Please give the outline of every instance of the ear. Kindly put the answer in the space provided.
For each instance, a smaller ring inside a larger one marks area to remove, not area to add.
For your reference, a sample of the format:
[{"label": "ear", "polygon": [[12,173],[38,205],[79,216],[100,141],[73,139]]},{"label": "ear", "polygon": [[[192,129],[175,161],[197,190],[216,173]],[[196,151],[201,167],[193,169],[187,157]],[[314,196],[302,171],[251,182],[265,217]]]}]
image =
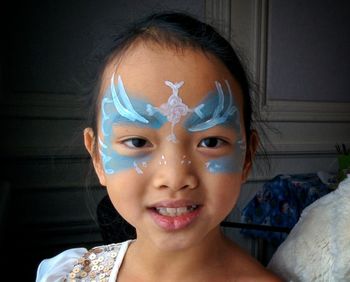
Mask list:
[{"label": "ear", "polygon": [[250,138],[249,141],[249,147],[247,147],[246,153],[244,166],[243,167],[242,176],[242,180],[243,184],[247,179],[252,167],[254,157],[256,153],[258,147],[259,141],[259,139],[257,131],[253,129],[251,132]]},{"label": "ear", "polygon": [[85,146],[91,157],[95,171],[99,179],[100,184],[104,186],[106,186],[106,180],[104,171],[101,159],[99,154],[95,149],[95,137],[92,128],[85,128],[84,131],[84,142]]}]

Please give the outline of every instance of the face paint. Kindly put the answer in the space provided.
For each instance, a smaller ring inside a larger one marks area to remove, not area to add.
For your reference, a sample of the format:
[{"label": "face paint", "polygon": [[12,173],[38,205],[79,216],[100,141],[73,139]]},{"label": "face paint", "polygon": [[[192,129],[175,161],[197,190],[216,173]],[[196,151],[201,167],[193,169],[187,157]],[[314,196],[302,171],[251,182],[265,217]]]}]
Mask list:
[{"label": "face paint", "polygon": [[[148,127],[157,129],[163,126],[165,122],[170,121],[172,126],[171,133],[167,139],[173,142],[177,142],[176,137],[173,131],[176,124],[180,121],[181,117],[190,113],[194,113],[185,121],[185,127],[191,132],[202,131],[218,125],[229,126],[238,132],[239,138],[236,145],[234,156],[226,156],[222,158],[210,161],[206,163],[208,170],[213,173],[222,172],[230,172],[241,171],[243,164],[245,145],[242,139],[240,127],[239,113],[233,101],[233,97],[228,82],[226,81],[227,88],[229,93],[225,95],[220,83],[215,81],[217,90],[216,95],[209,95],[205,101],[195,108],[191,109],[186,105],[178,95],[179,89],[184,83],[183,81],[178,83],[173,83],[165,80],[165,84],[172,89],[172,93],[167,102],[163,104],[158,108],[145,101],[139,99],[131,98],[127,95],[121,77],[118,75],[118,80],[117,89],[115,89],[114,82],[114,75],[113,73],[110,86],[101,102],[102,124],[101,128],[105,143],[99,138],[100,148],[100,152],[106,174],[112,174],[122,170],[133,168],[139,174],[143,174],[141,167],[147,167],[147,162],[151,159],[147,156],[136,156],[131,157],[118,154],[111,146],[113,137],[112,130],[114,125],[123,124],[128,124],[133,126]],[[185,160],[185,155],[180,164],[191,164],[191,160]],[[159,165],[167,164],[163,155]]]},{"label": "face paint", "polygon": [[137,173],[139,174],[143,174],[143,172],[140,168],[136,162],[135,160],[133,163],[133,164]]},{"label": "face paint", "polygon": [[126,169],[134,168],[138,174],[144,174],[140,166],[147,167],[147,162],[151,159],[147,156],[142,156],[134,157],[124,156],[119,154],[109,146],[104,143],[99,138],[99,142],[101,146],[100,152],[102,159],[104,170],[106,174],[113,174]]},{"label": "face paint", "polygon": [[120,76],[118,76],[118,94],[115,90],[114,83],[114,75],[113,73],[111,80],[111,88],[113,100],[114,105],[120,115],[134,122],[134,121],[138,121],[142,123],[149,123],[149,121],[136,112],[133,107],[124,88],[124,86]]},{"label": "face paint", "polygon": [[183,164],[187,164],[187,165],[191,164],[191,161],[186,159],[188,157],[184,156],[183,157],[181,161],[182,166]]},{"label": "face paint", "polygon": [[227,87],[228,93],[225,93],[220,83],[216,81],[215,83],[216,87],[216,92],[209,94],[207,98],[202,102],[201,115],[192,114],[185,122],[185,128],[191,132],[197,132],[204,131],[216,126],[224,126],[230,128],[236,132],[238,140],[236,141],[234,152],[230,155],[206,162],[207,169],[212,173],[221,173],[238,172],[242,171],[243,167],[245,152],[246,150],[244,141],[242,136],[240,122],[240,115],[234,101],[234,97],[231,91],[228,81],[225,81]]},{"label": "face paint", "polygon": [[167,120],[162,115],[158,114],[152,116],[146,119],[145,117],[147,114],[146,108],[148,104],[147,102],[137,99],[131,99],[127,94],[120,76],[118,78],[118,82],[117,89],[115,89],[114,82],[114,74],[112,77],[110,86],[107,90],[101,102],[101,111],[102,115],[101,130],[104,138],[104,142],[99,138],[100,148],[100,152],[105,172],[108,174],[112,174],[124,170],[132,168],[139,174],[143,173],[141,167],[146,167],[150,158],[146,156],[132,156],[134,157],[120,155],[112,148],[113,130],[113,126],[120,124],[124,124],[141,127],[160,128]]},{"label": "face paint", "polygon": [[201,103],[201,115],[193,114],[187,119],[185,123],[185,127],[188,131],[193,132],[203,131],[218,125],[234,127],[235,130],[239,132],[240,128],[239,112],[234,102],[234,97],[232,93],[229,85],[227,81],[225,81],[229,92],[225,94],[220,83],[216,81],[215,83],[217,91],[214,93],[209,94],[207,98]]},{"label": "face paint", "polygon": [[159,165],[166,165],[167,163],[165,159],[164,155],[162,155],[161,160],[160,162],[159,160]]},{"label": "face paint", "polygon": [[181,98],[178,96],[179,88],[185,83],[182,81],[177,83],[173,83],[169,81],[165,81],[165,84],[172,89],[172,94],[169,98],[167,102],[163,104],[158,108],[151,105],[147,105],[147,111],[151,116],[158,111],[159,112],[166,117],[169,122],[171,122],[171,134],[166,138],[170,141],[176,143],[177,141],[176,137],[174,133],[174,126],[180,121],[181,117],[186,115],[190,112],[196,111],[197,115],[202,116],[201,112],[202,104],[194,109],[189,109],[187,105],[183,103]]},{"label": "face paint", "polygon": [[226,156],[206,162],[206,166],[209,172],[214,173],[224,173],[241,172],[243,168],[245,153],[245,147],[244,142],[241,141],[243,140],[240,140],[236,142],[234,152],[227,156]]}]

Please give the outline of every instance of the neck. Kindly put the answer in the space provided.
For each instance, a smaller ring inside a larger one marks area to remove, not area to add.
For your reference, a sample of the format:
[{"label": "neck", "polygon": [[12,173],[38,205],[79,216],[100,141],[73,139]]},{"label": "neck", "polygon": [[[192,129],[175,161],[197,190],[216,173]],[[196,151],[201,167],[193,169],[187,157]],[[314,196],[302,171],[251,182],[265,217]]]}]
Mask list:
[{"label": "neck", "polygon": [[165,277],[179,278],[173,280],[181,281],[189,275],[193,276],[195,273],[199,274],[209,270],[211,266],[217,269],[222,263],[225,259],[228,247],[230,244],[229,240],[222,235],[220,228],[218,227],[191,247],[174,250],[161,249],[153,244],[151,241],[138,237],[138,239],[131,245],[126,257],[126,267],[129,261],[135,271],[135,275],[140,274],[144,277],[148,276],[150,281],[155,278],[160,282],[162,277],[167,278]]}]

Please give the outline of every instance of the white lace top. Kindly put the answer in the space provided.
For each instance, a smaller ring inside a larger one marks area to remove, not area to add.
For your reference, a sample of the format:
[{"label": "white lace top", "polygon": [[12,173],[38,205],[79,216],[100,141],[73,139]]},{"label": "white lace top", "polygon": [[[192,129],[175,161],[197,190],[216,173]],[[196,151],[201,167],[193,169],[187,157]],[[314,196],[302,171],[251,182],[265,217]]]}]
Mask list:
[{"label": "white lace top", "polygon": [[37,270],[36,282],[57,282],[68,281],[72,282],[79,281],[84,281],[115,282],[121,265],[129,245],[134,240],[130,240],[122,243],[101,246],[95,247],[89,250],[85,248],[75,248],[66,250],[52,258],[46,259],[41,262]]}]

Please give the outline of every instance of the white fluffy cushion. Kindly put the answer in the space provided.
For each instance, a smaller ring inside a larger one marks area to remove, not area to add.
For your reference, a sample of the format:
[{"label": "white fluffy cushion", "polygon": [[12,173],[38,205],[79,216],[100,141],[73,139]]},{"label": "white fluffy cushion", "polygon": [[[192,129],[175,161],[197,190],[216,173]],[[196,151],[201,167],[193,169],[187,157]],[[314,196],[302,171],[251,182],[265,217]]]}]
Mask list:
[{"label": "white fluffy cushion", "polygon": [[350,174],[347,178],[341,182],[336,190],[319,199],[306,208],[303,212],[297,224],[296,224],[287,238],[279,247],[267,267],[288,281],[350,281]]}]

